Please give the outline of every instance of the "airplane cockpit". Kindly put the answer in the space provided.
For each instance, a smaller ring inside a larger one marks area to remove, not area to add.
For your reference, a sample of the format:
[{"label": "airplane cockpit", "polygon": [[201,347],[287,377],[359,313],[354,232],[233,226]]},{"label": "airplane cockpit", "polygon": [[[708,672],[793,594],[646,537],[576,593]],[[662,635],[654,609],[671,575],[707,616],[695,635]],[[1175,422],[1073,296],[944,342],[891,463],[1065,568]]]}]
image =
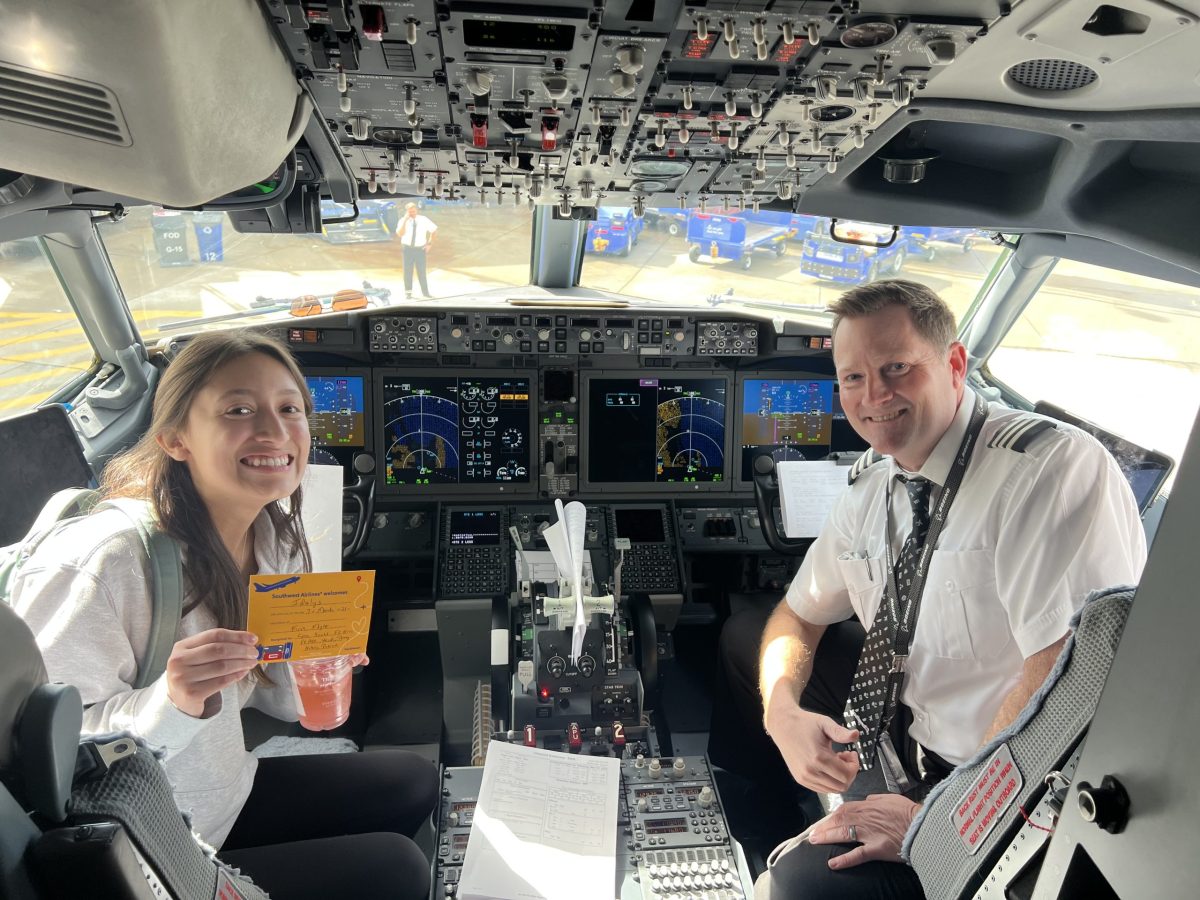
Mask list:
[{"label": "airplane cockpit", "polygon": [[[531,879],[526,897],[750,898],[776,843],[838,808],[815,797],[784,824],[709,755],[713,729],[729,729],[718,649],[730,618],[779,604],[840,494],[874,452],[846,413],[828,306],[849,289],[896,279],[933,290],[956,316],[968,387],[979,397],[1093,435],[1127,478],[1149,549],[1148,564],[1090,730],[1051,771],[1026,772],[1031,789],[963,883],[928,897],[1184,897],[1192,890],[1196,806],[1186,763],[1200,720],[1181,698],[1198,685],[1187,637],[1197,623],[1186,562],[1200,507],[1200,255],[1194,233],[1200,188],[1200,2],[685,0],[190,0],[0,2],[0,537],[0,549],[20,541],[56,490],[96,486],[107,464],[148,431],[157,384],[196,337],[229,330],[265,334],[291,350],[311,397],[304,528],[329,570],[374,572],[374,599],[347,720],[327,733],[353,751],[404,747],[440,767],[439,798],[417,843],[428,860],[431,898],[486,896],[461,888],[491,745],[619,761],[612,890]],[[1080,788],[1123,781],[1128,827],[1097,828]],[[250,709],[242,717],[247,749],[313,734]],[[47,880],[20,898],[72,895]],[[555,829],[590,828],[562,809]]]}]

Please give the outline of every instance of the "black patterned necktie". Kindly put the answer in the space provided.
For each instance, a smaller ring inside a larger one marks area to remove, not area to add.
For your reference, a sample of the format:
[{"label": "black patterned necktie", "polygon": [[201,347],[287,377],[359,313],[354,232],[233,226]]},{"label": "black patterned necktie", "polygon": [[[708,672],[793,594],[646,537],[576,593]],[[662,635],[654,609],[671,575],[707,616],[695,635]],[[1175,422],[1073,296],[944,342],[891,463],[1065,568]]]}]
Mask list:
[{"label": "black patterned necktie", "polygon": [[[861,731],[857,749],[862,769],[870,769],[874,764],[878,736],[888,727],[893,710],[884,719],[897,623],[886,593],[865,640],[852,683],[845,711],[846,727]],[[922,478],[909,479],[899,476],[907,491],[913,512],[913,527],[904,543],[895,567],[895,580],[900,611],[906,609],[909,601],[908,594],[930,526],[929,501],[931,482]]]}]

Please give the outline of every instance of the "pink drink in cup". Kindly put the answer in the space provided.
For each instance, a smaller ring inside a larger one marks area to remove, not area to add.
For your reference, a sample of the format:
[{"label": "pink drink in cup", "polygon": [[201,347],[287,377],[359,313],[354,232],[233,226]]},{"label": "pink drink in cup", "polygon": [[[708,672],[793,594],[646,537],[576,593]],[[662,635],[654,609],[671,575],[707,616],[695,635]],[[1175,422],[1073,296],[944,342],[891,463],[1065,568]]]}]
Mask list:
[{"label": "pink drink in cup", "polygon": [[349,656],[335,657],[293,661],[289,664],[298,689],[301,707],[299,722],[306,729],[316,731],[335,729],[348,719],[351,701],[351,682],[352,670]]}]

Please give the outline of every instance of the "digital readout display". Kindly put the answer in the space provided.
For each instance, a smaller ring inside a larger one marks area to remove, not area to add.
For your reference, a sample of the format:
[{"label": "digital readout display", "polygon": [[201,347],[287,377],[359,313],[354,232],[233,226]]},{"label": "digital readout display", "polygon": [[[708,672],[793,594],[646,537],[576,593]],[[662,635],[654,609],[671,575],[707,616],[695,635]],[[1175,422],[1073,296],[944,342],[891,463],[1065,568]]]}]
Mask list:
[{"label": "digital readout display", "polygon": [[645,828],[647,835],[655,835],[686,832],[688,829],[687,820],[683,817],[671,817],[673,818],[651,819],[646,821]]},{"label": "digital readout display", "polygon": [[501,48],[520,50],[538,50],[554,52],[569,52],[574,45],[575,27],[560,23],[542,23],[525,21],[465,19],[463,23],[463,40],[468,47]]}]

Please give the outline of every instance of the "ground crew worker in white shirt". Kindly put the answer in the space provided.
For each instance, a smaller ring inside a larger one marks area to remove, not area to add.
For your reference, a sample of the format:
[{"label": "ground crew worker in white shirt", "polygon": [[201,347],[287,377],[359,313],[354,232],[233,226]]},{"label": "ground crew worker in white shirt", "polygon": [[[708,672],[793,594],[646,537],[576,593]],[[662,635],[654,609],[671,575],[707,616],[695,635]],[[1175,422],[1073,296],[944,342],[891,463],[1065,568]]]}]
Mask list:
[{"label": "ground crew worker in white shirt", "polygon": [[[1013,721],[1051,669],[1066,636],[1070,619],[1092,590],[1137,581],[1146,558],[1145,539],[1132,493],[1114,460],[1090,435],[1069,426],[998,404],[988,404],[979,435],[929,562],[898,709],[887,734],[913,787],[904,793],[878,793],[840,807],[804,844],[784,855],[756,889],[760,898],[922,897],[915,873],[899,862],[899,845],[929,785]],[[814,790],[862,795],[861,785],[880,785],[880,763],[860,777],[858,756],[839,747],[861,737],[842,723],[853,667],[843,659],[824,665],[826,629],[870,628],[884,600],[888,561],[898,558],[913,521],[903,476],[931,481],[930,511],[936,509],[978,401],[965,382],[967,359],[948,306],[923,285],[892,279],[848,291],[833,307],[834,359],[843,407],[852,426],[873,447],[853,469],[854,482],[837,504],[788,591],[765,625],[757,668],[766,729],[796,783]],[[727,670],[739,664],[725,634],[721,653]],[[741,683],[754,682],[742,661]],[[845,647],[844,634],[832,646]]]},{"label": "ground crew worker in white shirt", "polygon": [[431,298],[427,282],[426,265],[426,253],[432,246],[438,226],[427,217],[419,213],[415,203],[410,202],[406,206],[406,214],[399,222],[398,233],[402,247],[404,280],[406,299],[412,299],[413,273],[415,267],[421,290],[422,296],[427,299]]}]

